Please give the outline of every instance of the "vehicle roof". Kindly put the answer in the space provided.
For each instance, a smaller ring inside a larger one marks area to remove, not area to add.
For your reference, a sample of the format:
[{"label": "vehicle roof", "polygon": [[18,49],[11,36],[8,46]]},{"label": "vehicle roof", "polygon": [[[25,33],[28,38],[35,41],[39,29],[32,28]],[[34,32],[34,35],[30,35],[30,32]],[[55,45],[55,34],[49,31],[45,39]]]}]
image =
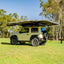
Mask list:
[{"label": "vehicle roof", "polygon": [[46,20],[26,20],[24,21],[12,22],[10,22],[6,25],[9,26],[20,25],[25,24],[36,23],[34,24],[40,23],[44,25],[58,25],[58,23],[52,21]]}]

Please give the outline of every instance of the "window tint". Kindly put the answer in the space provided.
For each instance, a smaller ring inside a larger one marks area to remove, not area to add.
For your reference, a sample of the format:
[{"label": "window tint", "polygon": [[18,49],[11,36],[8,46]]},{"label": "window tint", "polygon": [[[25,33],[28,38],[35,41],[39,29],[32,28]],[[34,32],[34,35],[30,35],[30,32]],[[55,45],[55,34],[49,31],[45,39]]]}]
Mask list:
[{"label": "window tint", "polygon": [[32,33],[37,32],[38,32],[38,28],[32,28],[31,31]]},{"label": "window tint", "polygon": [[29,32],[29,28],[22,28],[21,31],[23,33],[28,33]]}]

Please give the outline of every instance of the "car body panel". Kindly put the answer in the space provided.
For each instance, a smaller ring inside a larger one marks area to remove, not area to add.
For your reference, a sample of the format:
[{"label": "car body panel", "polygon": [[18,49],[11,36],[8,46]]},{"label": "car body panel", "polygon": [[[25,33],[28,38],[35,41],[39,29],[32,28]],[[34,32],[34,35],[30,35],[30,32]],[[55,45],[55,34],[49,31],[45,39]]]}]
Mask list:
[{"label": "car body panel", "polygon": [[[22,33],[16,32],[18,33],[13,33],[12,36],[15,35],[16,35],[19,41],[30,41],[31,36],[34,35],[38,35],[38,36],[43,33],[41,33],[41,28],[43,27],[40,26],[38,27],[22,27],[25,28],[29,28],[29,32],[27,33]],[[31,32],[31,28],[38,28],[38,32],[34,32],[34,33]]]}]

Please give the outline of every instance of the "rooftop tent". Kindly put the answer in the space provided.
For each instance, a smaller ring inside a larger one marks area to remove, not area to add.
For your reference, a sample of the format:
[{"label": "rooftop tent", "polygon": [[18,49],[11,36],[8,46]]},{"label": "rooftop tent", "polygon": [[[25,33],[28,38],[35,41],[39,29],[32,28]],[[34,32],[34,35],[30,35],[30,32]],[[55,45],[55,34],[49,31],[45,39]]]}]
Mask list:
[{"label": "rooftop tent", "polygon": [[24,21],[12,22],[8,23],[7,26],[9,26],[20,25],[24,26],[29,25],[48,25],[49,26],[54,25],[58,25],[58,23],[49,21],[47,20],[27,20],[29,21]]}]

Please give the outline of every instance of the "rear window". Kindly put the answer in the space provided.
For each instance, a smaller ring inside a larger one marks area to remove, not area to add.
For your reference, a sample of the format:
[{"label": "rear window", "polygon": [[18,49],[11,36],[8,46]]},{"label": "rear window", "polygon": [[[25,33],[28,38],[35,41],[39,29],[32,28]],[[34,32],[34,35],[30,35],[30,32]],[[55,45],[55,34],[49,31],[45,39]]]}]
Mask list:
[{"label": "rear window", "polygon": [[32,28],[31,30],[31,34],[32,33],[38,32],[38,28]]}]

